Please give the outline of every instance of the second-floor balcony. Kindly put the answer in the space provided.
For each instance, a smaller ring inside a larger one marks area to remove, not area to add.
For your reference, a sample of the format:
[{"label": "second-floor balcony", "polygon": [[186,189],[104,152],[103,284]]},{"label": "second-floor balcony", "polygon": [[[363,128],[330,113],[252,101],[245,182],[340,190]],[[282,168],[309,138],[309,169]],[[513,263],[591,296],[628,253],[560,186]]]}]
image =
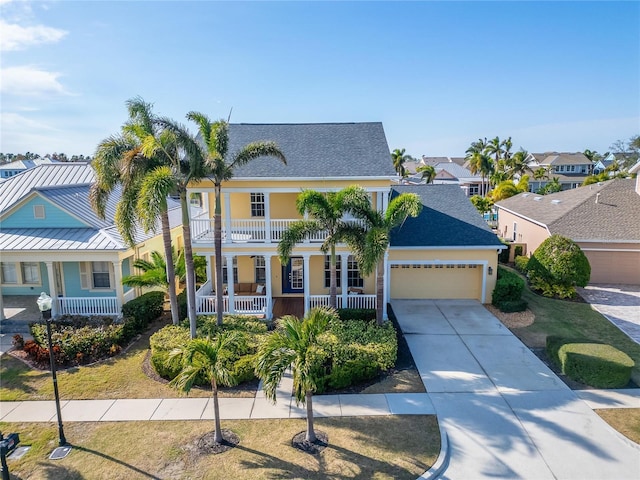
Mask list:
[{"label": "second-floor balcony", "polygon": [[[222,218],[222,243],[276,243],[281,241],[283,234],[293,222],[299,221],[301,219],[272,219],[268,221],[264,219],[234,219],[226,220]],[[213,243],[214,239],[214,218],[193,218],[191,222],[192,241],[194,244]],[[319,232],[308,239],[311,242],[323,242],[326,238],[327,232]],[[349,221],[356,223],[362,222],[354,219]]]}]

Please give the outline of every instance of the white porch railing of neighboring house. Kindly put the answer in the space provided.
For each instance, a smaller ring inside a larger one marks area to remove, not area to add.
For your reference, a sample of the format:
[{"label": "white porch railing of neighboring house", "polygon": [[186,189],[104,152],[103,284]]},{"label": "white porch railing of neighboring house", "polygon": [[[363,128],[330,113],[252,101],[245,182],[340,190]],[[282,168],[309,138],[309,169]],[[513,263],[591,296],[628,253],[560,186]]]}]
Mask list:
[{"label": "white porch railing of neighboring house", "polygon": [[[232,243],[265,243],[267,240],[266,221],[257,219],[231,219],[231,236],[230,238]],[[212,242],[214,238],[214,219],[195,218],[191,220],[192,237],[194,242]],[[281,241],[283,234],[293,222],[300,220],[298,219],[272,219],[270,222],[271,242],[277,242]],[[319,232],[308,239],[312,242],[321,242],[325,240],[328,232]],[[223,218],[222,233],[223,242],[227,242],[226,223]],[[358,220],[350,220],[353,222],[362,223]]]},{"label": "white porch railing of neighboring house", "polygon": [[57,297],[58,306],[57,313],[60,315],[120,315],[120,310],[118,306],[118,301],[116,297]]},{"label": "white porch railing of neighboring house", "polygon": [[[376,295],[367,295],[359,294],[357,295],[347,295],[347,308],[362,309],[376,309]],[[325,306],[326,307],[330,306],[330,295],[310,295],[310,308],[321,307]],[[336,295],[336,308],[343,308],[343,297],[340,295]]]},{"label": "white porch railing of neighboring house", "polygon": [[126,303],[136,298],[136,293],[134,288],[132,288],[128,290],[130,291],[125,292],[123,296],[123,302]]}]

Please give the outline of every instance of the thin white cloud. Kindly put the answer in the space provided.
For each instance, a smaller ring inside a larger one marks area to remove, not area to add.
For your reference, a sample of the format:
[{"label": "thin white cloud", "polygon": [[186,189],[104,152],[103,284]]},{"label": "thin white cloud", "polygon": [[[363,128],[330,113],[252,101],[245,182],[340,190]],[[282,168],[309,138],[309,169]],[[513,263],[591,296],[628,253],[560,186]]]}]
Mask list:
[{"label": "thin white cloud", "polygon": [[50,72],[34,66],[18,66],[16,67],[10,67],[0,70],[0,77],[2,81],[0,84],[0,90],[4,95],[24,96],[33,97],[45,95],[70,95],[58,80],[61,74],[57,72]]},{"label": "thin white cloud", "polygon": [[22,50],[37,45],[48,43],[54,43],[59,41],[69,33],[63,30],[42,25],[26,26],[8,23],[0,19],[0,28],[3,32],[0,38],[0,51],[13,51]]}]

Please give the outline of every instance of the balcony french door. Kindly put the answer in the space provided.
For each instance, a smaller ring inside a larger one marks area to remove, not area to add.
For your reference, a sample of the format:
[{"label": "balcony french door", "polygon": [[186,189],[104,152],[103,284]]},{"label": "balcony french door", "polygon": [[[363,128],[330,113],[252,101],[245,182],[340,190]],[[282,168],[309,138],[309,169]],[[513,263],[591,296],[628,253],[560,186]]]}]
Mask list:
[{"label": "balcony french door", "polygon": [[304,262],[302,257],[291,257],[289,263],[282,267],[283,272],[282,279],[282,289],[283,293],[304,293]]}]

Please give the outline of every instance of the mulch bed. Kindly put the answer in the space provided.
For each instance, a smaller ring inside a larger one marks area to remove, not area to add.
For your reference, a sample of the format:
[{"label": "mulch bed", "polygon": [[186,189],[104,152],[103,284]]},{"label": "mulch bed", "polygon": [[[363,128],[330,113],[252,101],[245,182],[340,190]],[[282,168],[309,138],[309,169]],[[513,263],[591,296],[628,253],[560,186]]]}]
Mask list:
[{"label": "mulch bed", "polygon": [[293,447],[310,454],[315,455],[319,454],[328,446],[328,435],[324,432],[316,430],[315,432],[316,436],[316,442],[310,442],[305,440],[306,435],[306,431],[303,431],[295,435],[292,440],[292,445]]},{"label": "mulch bed", "polygon": [[223,441],[219,443],[215,441],[215,431],[209,432],[198,439],[196,443],[197,451],[201,454],[219,454],[236,447],[240,442],[239,436],[229,429],[222,429],[222,433]]}]

